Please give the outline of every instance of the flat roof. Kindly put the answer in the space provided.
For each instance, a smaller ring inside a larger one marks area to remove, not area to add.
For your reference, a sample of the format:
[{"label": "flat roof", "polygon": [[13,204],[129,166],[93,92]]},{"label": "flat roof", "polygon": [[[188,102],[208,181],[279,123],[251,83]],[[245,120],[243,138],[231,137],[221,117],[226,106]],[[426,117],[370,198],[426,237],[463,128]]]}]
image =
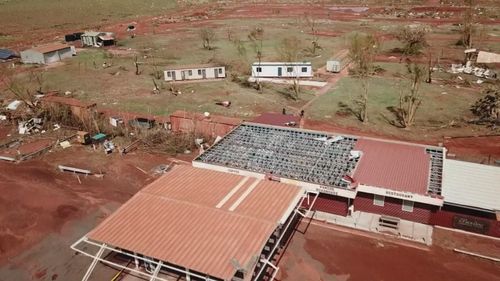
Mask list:
[{"label": "flat roof", "polygon": [[261,66],[278,65],[306,65],[310,66],[311,64],[311,62],[259,62],[255,62],[254,61],[253,66]]},{"label": "flat roof", "polygon": [[252,271],[265,245],[277,227],[287,219],[302,196],[302,188],[271,181],[236,175],[182,165],[175,167],[169,172],[140,191],[114,213],[88,234],[88,238],[116,247],[127,250],[215,277],[227,280],[231,279],[237,270],[230,261],[235,260],[242,265],[252,265],[248,272]]},{"label": "flat roof", "polygon": [[29,50],[32,50],[37,51],[43,54],[52,52],[64,49],[69,48],[72,46],[62,43],[55,42],[57,43],[53,43],[37,46]]},{"label": "flat roof", "polygon": [[469,207],[489,210],[491,211],[500,210],[500,167],[498,167],[461,161],[446,159],[444,163],[444,174],[442,192],[445,203],[449,203]]},{"label": "flat roof", "polygon": [[442,148],[410,143],[362,137],[341,135],[330,133],[252,123],[243,123],[193,161],[263,174],[271,173],[275,176],[318,185],[348,189],[353,189],[359,184],[380,188],[426,195],[430,193],[440,195],[441,183],[443,152]]},{"label": "flat roof", "polygon": [[165,67],[165,70],[173,70],[192,69],[211,68],[217,67],[218,68],[225,68],[224,66],[212,64],[187,64],[183,65],[170,65]]}]

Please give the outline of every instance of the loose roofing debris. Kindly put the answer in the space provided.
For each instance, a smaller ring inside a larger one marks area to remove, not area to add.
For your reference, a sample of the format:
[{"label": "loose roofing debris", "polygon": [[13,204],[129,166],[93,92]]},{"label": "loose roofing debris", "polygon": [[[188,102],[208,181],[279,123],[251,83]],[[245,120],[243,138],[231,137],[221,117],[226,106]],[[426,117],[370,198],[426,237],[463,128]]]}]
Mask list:
[{"label": "loose roofing debris", "polygon": [[196,162],[265,174],[271,173],[275,176],[319,185],[323,187],[354,188],[359,184],[381,188],[398,190],[426,195],[429,194],[440,195],[443,160],[443,149],[438,147],[431,147],[422,145],[351,136],[336,136],[321,132],[263,125],[252,123],[243,123],[224,138],[194,160]]},{"label": "loose roofing debris", "polygon": [[276,182],[185,166],[176,166],[169,172],[140,191],[112,215],[71,247],[75,250],[87,254],[80,243],[91,245],[105,245],[136,253],[149,260],[175,266],[182,272],[186,269],[193,274],[213,279],[232,280],[238,270],[234,265],[239,265],[247,271],[250,278],[265,246],[277,241],[270,239],[278,227],[286,222],[301,199],[303,194],[301,188]]}]

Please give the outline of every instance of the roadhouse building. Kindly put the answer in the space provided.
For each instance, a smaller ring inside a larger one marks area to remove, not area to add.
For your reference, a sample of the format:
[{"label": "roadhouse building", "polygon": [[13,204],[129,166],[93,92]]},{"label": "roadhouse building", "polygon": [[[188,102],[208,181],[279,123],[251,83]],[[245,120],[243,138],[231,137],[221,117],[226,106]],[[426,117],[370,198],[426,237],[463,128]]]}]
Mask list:
[{"label": "roadhouse building", "polygon": [[350,211],[359,211],[392,216],[415,222],[430,223],[431,213],[444,204],[440,195],[441,185],[442,162],[444,157],[443,148],[361,137],[330,135],[322,132],[273,126],[251,123],[243,123],[224,138],[193,161],[193,166],[217,170],[236,174],[275,178],[284,183],[294,184],[305,188],[311,192],[320,192],[313,210],[344,216],[348,216]]},{"label": "roadhouse building", "polygon": [[60,61],[66,58],[72,57],[75,53],[74,47],[66,44],[60,43],[52,43],[50,44],[42,45],[34,47],[30,49],[20,52],[21,61],[26,64],[48,64]]},{"label": "roadhouse building", "polygon": [[99,261],[146,277],[150,280],[168,281],[165,275],[174,273],[187,280],[255,280],[268,273],[273,279],[278,269],[273,263],[272,259],[283,238],[288,236],[303,211],[298,209],[305,197],[304,191],[299,187],[273,181],[197,168],[189,166],[175,166],[172,170],[140,191],[114,213],[94,229],[71,246],[76,251],[94,259],[83,279],[87,281]]},{"label": "roadhouse building", "polygon": [[196,80],[220,79],[226,77],[226,71],[224,66],[219,66],[207,64],[205,65],[184,65],[172,66],[168,67],[164,72],[164,77],[165,81],[173,81]]},{"label": "roadhouse building", "polygon": [[313,77],[312,66],[310,62],[256,62],[252,64],[252,77],[273,78],[309,78]]}]

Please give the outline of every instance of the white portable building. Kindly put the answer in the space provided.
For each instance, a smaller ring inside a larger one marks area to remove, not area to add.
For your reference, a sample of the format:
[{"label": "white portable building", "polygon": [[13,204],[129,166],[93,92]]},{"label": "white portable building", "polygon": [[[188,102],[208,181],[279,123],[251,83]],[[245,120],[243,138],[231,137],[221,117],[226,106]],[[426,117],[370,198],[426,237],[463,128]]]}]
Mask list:
[{"label": "white portable building", "polygon": [[72,56],[76,53],[73,47],[69,45],[61,43],[52,43],[50,44],[37,46],[27,50],[20,52],[21,57],[21,61],[26,64],[47,64],[59,61]]},{"label": "white portable building", "polygon": [[252,64],[252,77],[261,77],[284,78],[309,78],[313,76],[312,66],[310,62],[256,62]]},{"label": "white portable building", "polygon": [[175,81],[192,80],[215,79],[226,78],[226,72],[224,66],[209,65],[180,65],[178,66],[173,66],[167,67],[164,73],[164,77],[165,81]]}]

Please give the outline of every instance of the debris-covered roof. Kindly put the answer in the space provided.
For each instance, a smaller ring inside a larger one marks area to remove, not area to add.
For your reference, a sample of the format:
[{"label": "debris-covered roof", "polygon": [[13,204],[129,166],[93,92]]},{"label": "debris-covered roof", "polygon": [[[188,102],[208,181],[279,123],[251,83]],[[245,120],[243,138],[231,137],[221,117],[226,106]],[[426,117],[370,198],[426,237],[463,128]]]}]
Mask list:
[{"label": "debris-covered roof", "polygon": [[175,167],[169,172],[143,189],[87,235],[92,240],[123,249],[225,280],[230,280],[236,272],[232,260],[242,265],[254,266],[266,243],[279,224],[286,220],[300,200],[303,191],[298,187],[275,182],[182,165]]}]

